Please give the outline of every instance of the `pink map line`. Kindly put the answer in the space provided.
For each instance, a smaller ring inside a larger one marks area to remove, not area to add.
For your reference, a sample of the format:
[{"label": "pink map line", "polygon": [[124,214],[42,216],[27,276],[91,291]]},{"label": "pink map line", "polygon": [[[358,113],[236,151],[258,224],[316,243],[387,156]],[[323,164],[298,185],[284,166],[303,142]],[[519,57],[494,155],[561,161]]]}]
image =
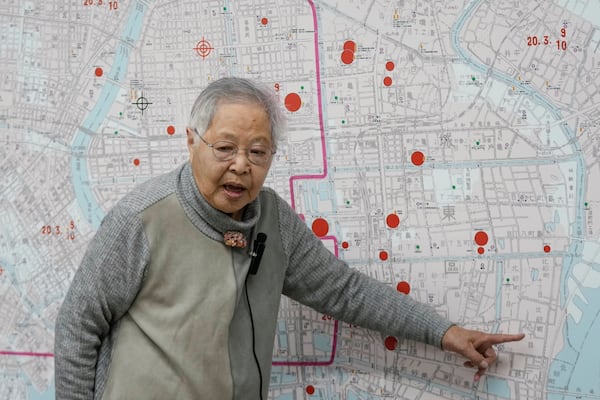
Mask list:
[{"label": "pink map line", "polygon": [[323,117],[322,108],[321,87],[320,66],[320,62],[318,46],[318,30],[316,9],[312,0],[307,0],[311,7],[313,16],[314,38],[315,55],[316,65],[316,81],[319,116],[319,121],[322,153],[323,159],[323,173],[314,175],[297,175],[293,176],[289,179],[289,183],[291,199],[291,207],[295,209],[294,181],[302,179],[324,179],[327,175],[327,167],[326,150]]},{"label": "pink map line", "polygon": [[[334,324],[332,346],[330,358],[328,360],[320,361],[272,361],[272,366],[328,366],[333,364],[335,357],[337,346],[337,338],[339,321],[335,319]],[[325,236],[321,239],[326,240],[334,240],[334,251],[336,258],[338,255],[338,251],[337,240],[335,236]]]},{"label": "pink map line", "polygon": [[[327,175],[327,166],[325,136],[322,109],[320,65],[317,16],[315,6],[312,0],[307,0],[311,8],[313,17],[314,39],[316,70],[316,83],[317,91],[318,109],[321,143],[323,167],[323,173],[312,175],[297,175],[290,177],[289,182],[291,201],[291,207],[295,209],[294,183],[296,180],[313,179],[324,179]],[[335,320],[334,327],[331,354],[329,360],[323,361],[273,361],[272,366],[328,366],[334,363],[337,346],[337,338],[339,321]],[[333,240],[335,256],[338,257],[338,251],[337,240],[335,236],[323,236],[322,240]]]},{"label": "pink map line", "polygon": [[8,351],[4,351],[0,350],[0,355],[17,356],[38,357],[54,357],[54,353],[46,353],[28,352]]}]

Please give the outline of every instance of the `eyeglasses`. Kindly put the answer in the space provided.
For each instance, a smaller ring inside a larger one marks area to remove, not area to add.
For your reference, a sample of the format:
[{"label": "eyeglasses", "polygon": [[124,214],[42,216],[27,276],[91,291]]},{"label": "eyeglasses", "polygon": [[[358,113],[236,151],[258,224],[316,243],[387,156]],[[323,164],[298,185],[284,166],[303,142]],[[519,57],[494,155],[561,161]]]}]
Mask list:
[{"label": "eyeglasses", "polygon": [[[198,136],[207,146],[211,148],[214,156],[218,161],[229,161],[235,158],[240,149],[235,143],[227,141],[218,141],[212,144],[208,143],[198,132],[195,127],[193,130]],[[276,152],[266,145],[258,144],[254,144],[247,148],[244,149],[248,160],[255,165],[262,166],[268,164],[272,157]]]}]

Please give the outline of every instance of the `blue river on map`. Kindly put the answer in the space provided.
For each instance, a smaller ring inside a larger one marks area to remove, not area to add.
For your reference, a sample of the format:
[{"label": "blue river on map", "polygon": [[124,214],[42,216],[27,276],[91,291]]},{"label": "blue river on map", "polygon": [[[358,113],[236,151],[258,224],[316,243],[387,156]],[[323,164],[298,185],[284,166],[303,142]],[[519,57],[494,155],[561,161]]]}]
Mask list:
[{"label": "blue river on map", "polygon": [[144,4],[138,1],[130,6],[131,13],[120,38],[115,54],[115,58],[107,79],[104,85],[98,101],[78,130],[71,145],[72,152],[71,167],[72,181],[76,198],[87,222],[91,224],[97,230],[104,216],[103,210],[99,205],[91,187],[90,176],[86,160],[93,135],[97,134],[98,130],[106,118],[121,88],[121,84],[126,75],[129,63],[130,47],[139,37],[142,30],[144,19],[144,13],[147,8]]},{"label": "blue river on map", "polygon": [[[130,52],[129,46],[139,39],[147,7],[138,2],[130,7],[130,15],[116,52],[114,61],[98,101],[77,132],[72,143],[71,173],[76,198],[87,221],[97,230],[104,216],[104,214],[91,189],[90,177],[86,160],[92,137],[99,130],[121,89],[120,84],[126,75]],[[600,348],[588,334],[590,332],[600,332],[600,320],[593,318],[600,308],[600,292],[591,289],[581,288],[582,293],[586,296],[587,303],[575,300],[582,313],[582,317],[579,323],[569,316],[564,328],[565,346],[550,365],[550,379],[555,379],[548,387],[550,400],[575,398],[575,392],[578,387],[585,393],[592,391],[599,395],[600,389],[598,379],[590,379],[590,376],[600,377],[600,367],[597,361],[600,357]],[[452,32],[453,45],[458,54],[471,68],[508,84],[518,84],[513,77],[494,71],[490,71],[488,67],[475,61],[459,45],[458,34],[480,1],[471,2],[457,21]],[[577,158],[577,180],[576,217],[570,234],[574,237],[581,237],[583,230],[583,201],[585,169],[578,142],[573,140],[572,145]],[[564,307],[569,294],[566,283],[574,265],[581,261],[582,243],[573,240],[567,252],[570,256],[565,257],[561,277],[561,306]],[[560,111],[545,98],[528,87],[524,87],[530,97],[550,111],[557,120],[561,120]],[[506,396],[505,382],[500,378],[488,382],[488,392],[502,397]],[[52,399],[49,394],[54,392],[52,387],[45,393],[31,394],[30,398],[38,400]],[[563,133],[570,139],[574,137],[567,126],[562,125]],[[554,391],[569,391],[573,396],[551,393]]]},{"label": "blue river on map", "polygon": [[27,399],[34,400],[55,400],[55,387],[53,383],[48,387],[46,391],[42,392],[37,392],[37,391],[30,382],[26,384],[27,390]]}]

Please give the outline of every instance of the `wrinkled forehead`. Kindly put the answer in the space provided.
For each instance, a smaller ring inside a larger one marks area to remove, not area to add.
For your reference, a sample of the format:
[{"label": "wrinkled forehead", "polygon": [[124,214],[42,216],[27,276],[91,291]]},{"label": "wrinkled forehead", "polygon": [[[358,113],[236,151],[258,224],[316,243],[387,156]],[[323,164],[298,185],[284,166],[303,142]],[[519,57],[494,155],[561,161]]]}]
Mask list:
[{"label": "wrinkled forehead", "polygon": [[[268,110],[262,102],[255,98],[243,99],[235,99],[225,98],[221,99],[215,103],[215,107],[208,123],[208,127],[212,125],[216,115],[221,110],[223,106],[232,105],[246,106],[249,108],[260,107],[265,114],[268,125],[268,132],[272,135],[272,122]],[[240,115],[236,113],[231,117],[239,117]]]},{"label": "wrinkled forehead", "polygon": [[257,97],[251,96],[245,95],[247,96],[222,97],[218,99],[215,103],[215,114],[221,106],[225,105],[258,106],[262,108],[267,115],[269,114],[267,109],[263,102],[261,102]]}]

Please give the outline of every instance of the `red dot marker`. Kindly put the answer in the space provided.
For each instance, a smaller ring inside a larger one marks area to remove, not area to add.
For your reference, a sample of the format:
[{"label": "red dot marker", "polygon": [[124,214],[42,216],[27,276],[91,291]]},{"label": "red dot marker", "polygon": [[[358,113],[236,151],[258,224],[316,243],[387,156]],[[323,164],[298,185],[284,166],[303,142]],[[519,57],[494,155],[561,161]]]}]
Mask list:
[{"label": "red dot marker", "polygon": [[97,77],[101,77],[103,74],[103,69],[99,67],[98,66],[95,70],[95,76]]},{"label": "red dot marker", "polygon": [[484,254],[485,250],[483,247],[478,247],[477,251],[480,255]]},{"label": "red dot marker", "polygon": [[393,71],[395,67],[395,65],[392,61],[388,61],[385,66],[386,70],[389,71]]},{"label": "red dot marker", "polygon": [[389,256],[387,251],[380,251],[379,256],[380,260],[385,261],[387,260]]},{"label": "red dot marker", "polygon": [[395,350],[397,346],[398,342],[398,341],[395,337],[391,336],[387,336],[389,337],[386,337],[384,343],[386,348],[391,351]]},{"label": "red dot marker", "polygon": [[306,388],[306,390],[307,394],[311,395],[314,394],[315,390],[314,386],[312,385],[308,385]]},{"label": "red dot marker", "polygon": [[137,158],[136,157],[133,161],[133,163],[135,166],[139,166],[140,164],[140,160]]},{"label": "red dot marker", "polygon": [[350,50],[343,50],[341,54],[341,60],[344,64],[348,65],[352,63],[354,60],[354,52]]},{"label": "red dot marker", "polygon": [[175,127],[171,125],[167,127],[167,134],[172,135],[175,133]]},{"label": "red dot marker", "polygon": [[342,248],[344,249],[348,249],[349,247],[349,243],[346,241],[345,241],[341,243]]},{"label": "red dot marker", "polygon": [[322,218],[318,218],[313,221],[312,226],[312,231],[314,232],[316,236],[321,237],[327,235],[329,228],[328,222],[324,219]]},{"label": "red dot marker", "polygon": [[389,228],[396,228],[399,226],[400,220],[400,219],[397,214],[393,213],[390,213],[386,218],[386,224],[387,224]]},{"label": "red dot marker", "polygon": [[415,166],[419,166],[423,164],[425,160],[425,155],[420,151],[416,151],[412,153],[411,157],[411,161]]},{"label": "red dot marker", "polygon": [[390,86],[392,85],[392,78],[388,76],[386,76],[383,81],[384,85],[389,87]]},{"label": "red dot marker", "polygon": [[299,110],[301,106],[302,102],[301,98],[300,97],[297,93],[289,93],[285,98],[284,103],[286,108],[291,112],[295,112]]},{"label": "red dot marker", "polygon": [[475,235],[474,239],[477,245],[482,246],[486,245],[488,242],[488,236],[486,232],[482,231],[478,231]]},{"label": "red dot marker", "polygon": [[354,41],[350,40],[349,40],[344,43],[343,48],[345,50],[350,50],[353,54],[356,50],[356,44]]},{"label": "red dot marker", "polygon": [[268,18],[264,17],[261,20],[261,24],[263,25],[267,25],[268,23]]},{"label": "red dot marker", "polygon": [[398,283],[396,288],[398,292],[408,295],[410,292],[410,285],[409,283],[405,281],[402,281]]},{"label": "red dot marker", "polygon": [[551,247],[549,245],[545,245],[543,249],[545,253],[549,253],[551,251]]}]

